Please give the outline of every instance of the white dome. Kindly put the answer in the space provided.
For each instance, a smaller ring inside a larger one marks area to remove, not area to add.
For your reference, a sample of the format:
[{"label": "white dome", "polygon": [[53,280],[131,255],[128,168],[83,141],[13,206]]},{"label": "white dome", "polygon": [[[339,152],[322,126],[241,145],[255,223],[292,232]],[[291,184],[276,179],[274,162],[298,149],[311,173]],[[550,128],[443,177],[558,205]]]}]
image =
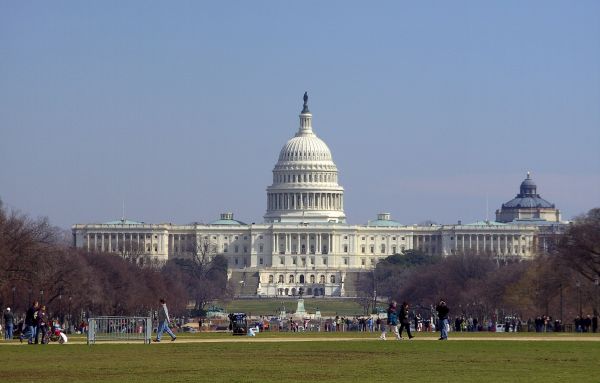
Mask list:
[{"label": "white dome", "polygon": [[280,162],[295,161],[332,161],[332,156],[329,148],[323,141],[314,134],[308,135],[303,134],[292,138],[284,145],[280,152],[279,159]]}]

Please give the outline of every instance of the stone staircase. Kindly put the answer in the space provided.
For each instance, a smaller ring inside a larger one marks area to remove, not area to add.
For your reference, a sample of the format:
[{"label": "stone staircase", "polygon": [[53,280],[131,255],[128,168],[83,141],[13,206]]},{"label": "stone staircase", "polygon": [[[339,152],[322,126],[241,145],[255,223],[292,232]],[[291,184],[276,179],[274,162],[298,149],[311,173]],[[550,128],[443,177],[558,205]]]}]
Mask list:
[{"label": "stone staircase", "polygon": [[256,297],[259,281],[259,276],[258,272],[254,271],[232,271],[229,283],[233,287],[235,296],[246,297]]}]

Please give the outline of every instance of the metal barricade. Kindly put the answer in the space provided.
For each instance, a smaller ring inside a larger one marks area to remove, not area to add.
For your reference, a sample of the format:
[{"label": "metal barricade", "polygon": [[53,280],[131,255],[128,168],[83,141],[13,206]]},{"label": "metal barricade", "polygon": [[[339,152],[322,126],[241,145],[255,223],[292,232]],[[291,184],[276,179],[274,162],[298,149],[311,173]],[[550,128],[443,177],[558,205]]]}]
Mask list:
[{"label": "metal barricade", "polygon": [[152,333],[152,321],[150,317],[134,317],[112,316],[104,316],[100,317],[90,318],[88,323],[87,344],[94,344],[98,341],[142,341],[147,344],[151,343]]}]

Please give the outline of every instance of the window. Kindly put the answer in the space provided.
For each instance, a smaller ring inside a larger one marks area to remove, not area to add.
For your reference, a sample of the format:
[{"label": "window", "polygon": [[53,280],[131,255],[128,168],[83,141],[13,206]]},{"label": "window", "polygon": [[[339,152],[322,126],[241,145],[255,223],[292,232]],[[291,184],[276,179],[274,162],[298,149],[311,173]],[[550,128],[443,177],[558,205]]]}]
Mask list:
[{"label": "window", "polygon": [[366,249],[364,245],[362,245],[361,248],[361,253],[365,253]]},{"label": "window", "polygon": [[260,234],[259,239],[261,239],[262,241],[263,237],[262,234],[261,236]]},{"label": "window", "polygon": [[393,254],[397,254],[397,248],[396,246],[392,246],[392,252]]},{"label": "window", "polygon": [[284,277],[283,275],[279,275],[278,279],[278,283],[284,283]]},{"label": "window", "polygon": [[237,253],[239,252],[239,247],[240,246],[236,245],[234,247],[234,252]]},{"label": "window", "polygon": [[244,246],[243,248],[243,252],[246,253],[248,252],[247,246]]},{"label": "window", "polygon": [[344,265],[348,265],[348,258],[344,258]]},{"label": "window", "polygon": [[374,254],[375,251],[374,250],[375,247],[372,245],[370,247],[370,253]]},{"label": "window", "polygon": [[263,244],[260,244],[259,247],[259,252],[263,252]]},{"label": "window", "polygon": [[404,241],[405,239],[405,237],[401,237],[401,240]]},{"label": "window", "polygon": [[292,258],[292,262],[295,266],[297,263],[297,258],[295,257]]},{"label": "window", "polygon": [[365,239],[364,235],[361,239],[362,240],[364,241]]},{"label": "window", "polygon": [[246,236],[244,236],[243,239],[246,240],[249,238]]},{"label": "window", "polygon": [[273,283],[274,279],[274,276],[273,275],[269,275],[268,279],[268,283]]},{"label": "window", "polygon": [[344,239],[348,239],[348,236],[344,236]]},{"label": "window", "polygon": [[344,245],[343,247],[343,251],[346,253],[348,253],[348,245]]},{"label": "window", "polygon": [[323,258],[323,265],[326,265],[327,263],[327,259],[325,258]]},{"label": "window", "polygon": [[366,265],[366,260],[365,258],[361,258],[361,265],[364,266]]},{"label": "window", "polygon": [[309,279],[310,283],[314,284],[315,282],[315,275],[310,275]]},{"label": "window", "polygon": [[235,264],[238,265],[238,260],[239,259],[235,258]]},{"label": "window", "polygon": [[287,283],[294,283],[294,275],[289,275],[289,280],[288,280],[289,282]]},{"label": "window", "polygon": [[325,282],[325,276],[323,275],[321,275],[319,279],[319,283],[324,284]]},{"label": "window", "polygon": [[335,275],[331,275],[330,278],[330,283],[335,283],[336,280]]},{"label": "window", "polygon": [[385,244],[382,244],[381,247],[381,253],[384,254],[385,254],[386,250],[386,248]]},{"label": "window", "polygon": [[396,237],[392,237],[392,240],[396,240]]},{"label": "window", "polygon": [[224,253],[228,252],[228,248],[227,244],[223,244],[223,252],[226,252]]},{"label": "window", "polygon": [[284,265],[284,258],[282,257],[280,257],[280,265]]},{"label": "window", "polygon": [[259,258],[259,264],[261,264],[262,266],[263,262],[263,258],[261,258],[263,257]]},{"label": "window", "polygon": [[369,238],[373,241],[375,238],[373,237]]},{"label": "window", "polygon": [[235,236],[234,239],[237,240],[238,238],[238,236]]}]

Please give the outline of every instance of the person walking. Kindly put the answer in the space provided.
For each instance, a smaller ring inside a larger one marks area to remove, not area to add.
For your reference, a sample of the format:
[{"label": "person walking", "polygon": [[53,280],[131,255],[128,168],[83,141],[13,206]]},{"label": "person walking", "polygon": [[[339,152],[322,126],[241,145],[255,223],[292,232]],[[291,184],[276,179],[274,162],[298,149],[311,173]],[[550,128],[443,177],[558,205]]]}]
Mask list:
[{"label": "person walking", "polygon": [[399,332],[400,339],[402,339],[403,330],[406,329],[407,334],[409,340],[413,338],[410,328],[409,311],[409,306],[407,302],[405,301],[400,308],[398,313],[400,325]]},{"label": "person walking", "polygon": [[440,336],[439,340],[448,340],[448,328],[449,324],[448,319],[449,309],[444,299],[440,299],[440,300],[436,308],[438,315],[440,331]]},{"label": "person walking", "polygon": [[[40,344],[45,344],[46,339],[46,335],[48,327],[48,318],[46,308],[44,304],[37,312],[36,322],[37,321],[35,337],[35,344],[42,343]],[[39,339],[41,335],[41,342]]]},{"label": "person walking", "polygon": [[13,338],[14,322],[14,316],[12,312],[10,307],[7,307],[7,308],[4,314],[5,334],[5,340],[12,340]]},{"label": "person walking", "polygon": [[22,332],[20,336],[20,342],[24,342],[23,341],[27,335],[28,344],[33,344],[33,339],[35,335],[35,331],[36,319],[37,311],[39,307],[39,304],[36,300],[28,310],[27,310]]},{"label": "person walking", "polygon": [[402,340],[398,332],[398,327],[397,304],[395,301],[391,301],[387,311],[387,328],[385,327],[382,328],[382,332],[380,338],[382,340],[386,340],[386,334],[388,330],[392,330],[392,331],[395,336],[396,340]]},{"label": "person walking", "polygon": [[171,341],[175,341],[176,337],[169,327],[170,320],[168,310],[165,299],[159,299],[160,306],[158,312],[158,320],[157,337],[154,342],[160,342],[163,332],[167,332],[171,337]]}]

